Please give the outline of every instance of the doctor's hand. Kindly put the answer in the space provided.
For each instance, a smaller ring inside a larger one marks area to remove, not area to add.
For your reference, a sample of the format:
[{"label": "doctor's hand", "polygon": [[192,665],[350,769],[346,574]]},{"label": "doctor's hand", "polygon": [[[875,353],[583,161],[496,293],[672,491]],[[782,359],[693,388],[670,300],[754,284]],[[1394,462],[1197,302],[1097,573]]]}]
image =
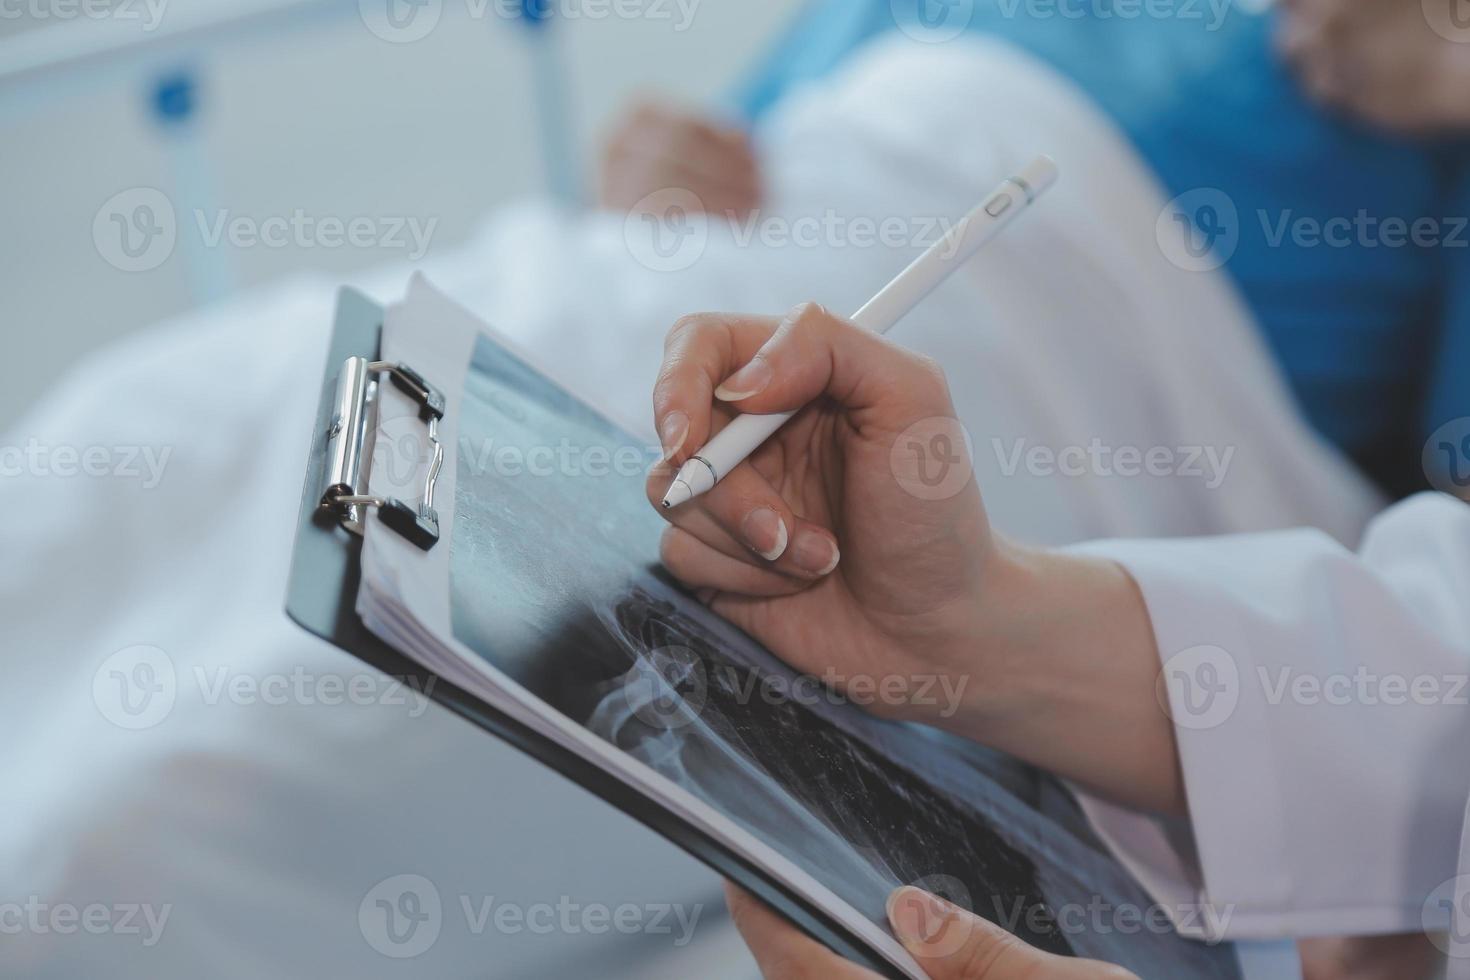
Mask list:
[{"label": "doctor's hand", "polygon": [[719,124],[684,111],[649,103],[636,106],[615,128],[608,140],[601,160],[599,203],[604,207],[627,211],[655,192],[677,189],[693,192],[708,213],[744,215],[759,205],[761,196],[759,165],[745,131]]},{"label": "doctor's hand", "polygon": [[[1036,950],[987,921],[917,889],[908,888],[897,890],[889,900],[889,916],[895,934],[933,980],[1129,980],[1133,973],[1103,963],[1059,957]],[[732,917],[767,980],[876,980],[876,974],[842,959],[741,890],[727,884],[725,893]]]},{"label": "doctor's hand", "polygon": [[879,716],[940,726],[1081,782],[1126,805],[1178,813],[1184,808],[1172,727],[1154,697],[1159,665],[1147,612],[1133,579],[1114,563],[1027,549],[993,535],[943,373],[935,363],[807,303],[781,318],[710,314],[686,317],[669,334],[654,397],[655,423],[670,464],[656,467],[646,488],[656,508],[679,466],[738,413],[800,412],[708,493],[667,511],[660,555],[668,569],[710,606],[792,665]]},{"label": "doctor's hand", "polygon": [[993,540],[943,375],[932,362],[832,316],[816,305],[804,305],[783,319],[716,315],[687,317],[670,333],[654,398],[656,424],[672,466],[658,469],[648,483],[650,499],[661,499],[672,472],[739,412],[770,413],[807,406],[709,493],[664,513],[672,525],[662,539],[662,558],[669,569],[721,613],[801,670],[831,680],[881,715],[930,721],[968,688],[982,619],[981,597],[994,590],[999,549]]}]

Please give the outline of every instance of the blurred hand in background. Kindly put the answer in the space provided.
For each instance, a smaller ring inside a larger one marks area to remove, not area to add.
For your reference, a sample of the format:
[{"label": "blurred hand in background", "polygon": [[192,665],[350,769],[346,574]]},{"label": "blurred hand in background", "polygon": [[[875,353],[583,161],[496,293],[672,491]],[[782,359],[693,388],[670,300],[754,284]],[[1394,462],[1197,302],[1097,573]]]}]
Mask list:
[{"label": "blurred hand in background", "polygon": [[1456,0],[1283,0],[1278,40],[1280,49],[1311,96],[1326,105],[1350,112],[1371,123],[1400,132],[1420,133],[1470,128],[1470,44],[1450,40],[1461,35],[1470,42],[1470,2]]},{"label": "blurred hand in background", "polygon": [[707,213],[744,215],[759,205],[761,196],[759,166],[747,134],[742,129],[717,123],[695,113],[654,103],[641,103],[634,106],[612,130],[603,150],[599,179],[599,202],[602,207],[627,211],[651,193],[674,188],[690,191],[701,200]]},{"label": "blurred hand in background", "polygon": [[1418,933],[1367,937],[1319,938],[1301,940],[1298,944],[1302,962],[1304,980],[1425,980],[1434,975],[1441,959],[1427,937]]}]

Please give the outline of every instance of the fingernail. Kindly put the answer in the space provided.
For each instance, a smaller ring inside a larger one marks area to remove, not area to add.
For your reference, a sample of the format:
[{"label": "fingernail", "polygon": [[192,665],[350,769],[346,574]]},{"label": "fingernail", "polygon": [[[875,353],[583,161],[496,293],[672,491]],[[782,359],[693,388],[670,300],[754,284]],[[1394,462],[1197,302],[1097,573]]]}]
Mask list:
[{"label": "fingernail", "polygon": [[689,419],[683,411],[676,411],[666,415],[659,427],[660,440],[664,453],[662,462],[670,461],[682,447],[689,428]]},{"label": "fingernail", "polygon": [[758,354],[754,359],[724,381],[714,392],[716,398],[728,402],[742,400],[758,394],[768,386],[772,378],[773,372],[769,362]]},{"label": "fingernail", "polygon": [[793,561],[802,570],[820,577],[829,574],[837,565],[840,559],[840,553],[836,545],[824,535],[810,531],[798,535],[793,550]]},{"label": "fingernail", "polygon": [[742,522],[742,534],[748,546],[767,561],[775,561],[785,552],[788,542],[788,532],[779,514],[770,508],[760,508],[749,513]]},{"label": "fingernail", "polygon": [[904,886],[890,894],[887,904],[887,912],[896,937],[907,947],[924,947],[943,931],[944,926],[955,914],[954,907],[930,894],[914,886]]}]

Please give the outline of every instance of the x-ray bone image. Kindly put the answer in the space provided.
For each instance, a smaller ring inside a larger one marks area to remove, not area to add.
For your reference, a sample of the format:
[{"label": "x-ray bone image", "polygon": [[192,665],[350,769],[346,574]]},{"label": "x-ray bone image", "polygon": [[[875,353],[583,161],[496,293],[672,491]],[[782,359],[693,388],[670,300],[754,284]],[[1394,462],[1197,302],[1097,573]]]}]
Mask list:
[{"label": "x-ray bone image", "polygon": [[475,348],[462,407],[451,553],[452,622],[456,638],[550,706],[660,773],[773,847],[874,923],[885,923],[885,899],[900,884],[916,884],[961,903],[1045,950],[1110,959],[1146,976],[1236,977],[1237,967],[1228,949],[1186,942],[1169,930],[1097,930],[1089,916],[1064,913],[1105,904],[1149,909],[1148,898],[1089,835],[1068,792],[1052,779],[979,746],[931,729],[879,720],[801,676],[685,592],[656,565],[661,522],[644,497],[645,472],[656,455],[485,337]]}]

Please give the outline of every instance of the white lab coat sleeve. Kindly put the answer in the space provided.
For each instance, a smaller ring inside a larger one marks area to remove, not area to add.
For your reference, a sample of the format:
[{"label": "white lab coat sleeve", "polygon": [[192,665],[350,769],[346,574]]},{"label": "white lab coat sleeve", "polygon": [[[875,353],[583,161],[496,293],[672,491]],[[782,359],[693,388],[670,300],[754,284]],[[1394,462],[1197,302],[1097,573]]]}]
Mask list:
[{"label": "white lab coat sleeve", "polygon": [[1356,555],[1318,531],[1298,530],[1210,539],[1095,543],[1073,550],[1116,560],[1133,574],[1146,600],[1162,660],[1157,699],[1174,721],[1189,807],[1187,826],[1141,815],[1079,790],[1079,799],[1097,832],[1189,936],[1207,939],[1254,939],[1331,934],[1363,935],[1446,928],[1451,904],[1435,898],[1455,875],[1470,779],[1470,507],[1447,496],[1424,493],[1385,512],[1372,523]]}]

